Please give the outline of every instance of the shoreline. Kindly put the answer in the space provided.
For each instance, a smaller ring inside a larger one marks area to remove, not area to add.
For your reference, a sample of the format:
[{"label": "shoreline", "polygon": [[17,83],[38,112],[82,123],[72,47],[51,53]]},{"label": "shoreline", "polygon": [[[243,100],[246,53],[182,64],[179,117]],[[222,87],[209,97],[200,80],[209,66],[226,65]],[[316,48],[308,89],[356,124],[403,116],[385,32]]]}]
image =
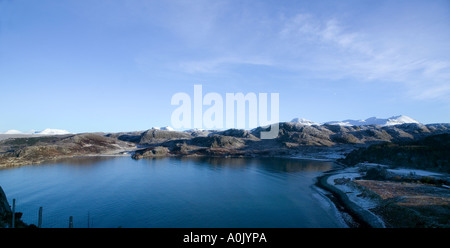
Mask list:
[{"label": "shoreline", "polygon": [[319,188],[329,193],[329,195],[323,195],[326,197],[335,205],[335,208],[339,211],[342,216],[346,215],[350,216],[351,220],[342,217],[346,223],[350,228],[384,228],[386,227],[383,221],[377,216],[349,199],[345,192],[328,183],[328,179],[333,176],[344,174],[344,168],[336,168],[323,173],[323,175],[318,176],[314,185]]},{"label": "shoreline", "polygon": [[323,174],[316,177],[316,181],[313,185],[326,193],[321,196],[326,198],[333,204],[335,209],[339,212],[340,216],[349,228],[386,228],[385,224],[380,217],[352,201],[348,197],[345,192],[328,183],[328,179],[333,176],[343,175],[346,174],[346,166],[340,163],[333,158],[327,157],[308,157],[295,155],[293,156],[286,156],[287,158],[304,160],[309,160],[331,162],[335,163],[335,167],[330,170],[323,172]]},{"label": "shoreline", "polygon": [[449,220],[450,208],[450,195],[449,188],[450,176],[445,173],[405,168],[393,168],[387,165],[367,163],[361,163],[353,167],[348,167],[336,162],[337,168],[328,171],[317,177],[316,186],[328,192],[328,196],[343,214],[350,215],[355,222],[361,227],[374,228],[448,228],[450,224]]}]

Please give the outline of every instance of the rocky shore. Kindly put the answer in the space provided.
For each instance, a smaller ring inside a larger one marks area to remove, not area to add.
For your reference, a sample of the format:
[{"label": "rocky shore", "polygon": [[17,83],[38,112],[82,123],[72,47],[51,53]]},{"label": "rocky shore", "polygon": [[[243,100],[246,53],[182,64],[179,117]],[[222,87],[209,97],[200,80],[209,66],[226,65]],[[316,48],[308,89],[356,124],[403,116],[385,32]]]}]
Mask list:
[{"label": "rocky shore", "polygon": [[0,168],[13,167],[28,165],[39,164],[62,158],[78,156],[103,155],[120,155],[136,149],[136,145],[132,143],[122,141],[99,134],[88,133],[88,134],[67,135],[47,136],[34,136],[11,138],[0,141]]},{"label": "rocky shore", "polygon": [[384,222],[380,218],[361,206],[355,202],[349,199],[348,192],[336,187],[335,183],[329,180],[338,175],[338,176],[343,172],[340,170],[333,170],[333,171],[326,173],[322,176],[318,177],[317,180],[316,185],[321,188],[329,192],[331,194],[327,196],[339,207],[340,211],[346,213],[352,218],[351,222],[348,221],[349,226],[367,228],[367,227],[378,228],[384,228],[385,226]]},{"label": "rocky shore", "polygon": [[450,228],[450,192],[449,188],[450,178],[449,174],[410,169],[390,169],[390,166],[368,163],[361,163],[353,167],[344,167],[326,173],[317,180],[317,186],[330,192],[329,196],[341,210],[351,216],[356,223],[358,227],[391,228]]}]

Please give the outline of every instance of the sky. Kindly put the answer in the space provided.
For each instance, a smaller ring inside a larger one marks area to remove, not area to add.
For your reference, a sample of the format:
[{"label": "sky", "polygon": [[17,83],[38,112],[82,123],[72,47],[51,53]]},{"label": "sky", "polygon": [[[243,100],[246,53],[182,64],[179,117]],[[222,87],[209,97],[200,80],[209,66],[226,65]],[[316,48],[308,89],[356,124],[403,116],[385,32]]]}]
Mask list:
[{"label": "sky", "polygon": [[216,92],[225,97],[225,93],[279,93],[279,121],[288,121],[297,117],[319,122],[375,117],[384,118],[399,115],[407,115],[423,123],[450,123],[450,4],[449,0],[409,1],[358,0],[352,1],[269,1],[225,1],[195,0],[191,1],[99,0],[39,0],[0,0],[0,133],[12,129],[24,131],[49,128],[64,129],[73,132],[111,132],[144,130],[157,126],[171,126],[171,113],[178,107],[171,105],[171,97],[180,91],[193,95],[194,85],[202,85],[203,93]]}]

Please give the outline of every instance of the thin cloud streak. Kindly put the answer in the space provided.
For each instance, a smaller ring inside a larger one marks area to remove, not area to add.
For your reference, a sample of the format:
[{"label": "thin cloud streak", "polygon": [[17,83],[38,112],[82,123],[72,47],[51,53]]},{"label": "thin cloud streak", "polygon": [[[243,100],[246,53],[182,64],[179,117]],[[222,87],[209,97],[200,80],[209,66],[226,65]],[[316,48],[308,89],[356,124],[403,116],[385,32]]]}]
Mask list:
[{"label": "thin cloud streak", "polygon": [[[410,53],[404,53],[405,49],[401,49],[393,45],[389,46],[377,44],[370,39],[371,35],[360,32],[354,32],[346,31],[344,26],[340,24],[338,20],[331,18],[327,20],[320,20],[308,14],[300,14],[286,22],[280,33],[280,37],[284,42],[294,44],[290,47],[294,49],[296,45],[309,47],[312,43],[316,43],[319,48],[314,50],[314,54],[309,62],[317,70],[330,75],[334,78],[339,77],[353,77],[360,80],[369,81],[383,81],[403,83],[409,90],[409,95],[418,99],[449,98],[450,90],[447,86],[450,79],[450,62],[424,57],[420,57]],[[323,48],[334,49],[335,53],[322,52]],[[408,47],[406,40],[404,45],[412,51],[415,47]]]}]

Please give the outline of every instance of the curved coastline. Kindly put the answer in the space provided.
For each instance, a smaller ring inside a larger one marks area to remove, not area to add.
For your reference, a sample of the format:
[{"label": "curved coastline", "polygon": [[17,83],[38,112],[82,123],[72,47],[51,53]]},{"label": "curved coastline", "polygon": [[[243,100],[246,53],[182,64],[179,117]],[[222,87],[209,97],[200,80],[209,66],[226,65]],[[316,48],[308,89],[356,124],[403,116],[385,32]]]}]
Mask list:
[{"label": "curved coastline", "polygon": [[325,194],[323,197],[327,197],[335,206],[342,214],[346,214],[351,217],[351,220],[344,220],[350,228],[354,227],[361,228],[386,228],[385,223],[378,217],[373,213],[372,213],[350,200],[348,196],[342,191],[336,187],[328,183],[328,179],[332,176],[338,175],[344,173],[345,165],[342,164],[331,158],[318,158],[313,156],[309,157],[290,156],[290,158],[297,159],[303,159],[325,161],[329,161],[335,163],[338,167],[325,172],[321,175],[316,178],[315,186],[330,194],[329,195]]},{"label": "curved coastline", "polygon": [[383,222],[373,214],[363,208],[350,200],[345,193],[340,190],[327,182],[328,178],[334,175],[339,174],[340,169],[333,169],[318,177],[315,185],[320,188],[330,193],[333,197],[331,201],[340,207],[341,211],[343,211],[351,216],[353,220],[357,223],[359,228],[386,228]]}]

